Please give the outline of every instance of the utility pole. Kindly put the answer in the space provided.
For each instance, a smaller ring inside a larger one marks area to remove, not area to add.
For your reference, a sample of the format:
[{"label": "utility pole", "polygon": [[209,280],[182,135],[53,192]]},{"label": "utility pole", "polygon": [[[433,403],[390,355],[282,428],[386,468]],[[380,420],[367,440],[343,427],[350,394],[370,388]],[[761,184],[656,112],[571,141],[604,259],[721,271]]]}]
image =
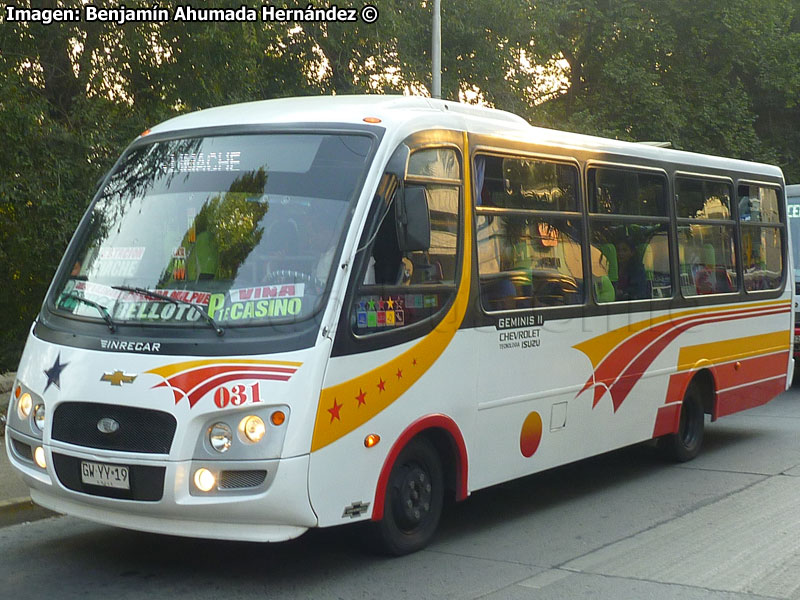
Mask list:
[{"label": "utility pole", "polygon": [[440,0],[434,0],[433,9],[432,36],[432,98],[441,98],[441,25]]}]

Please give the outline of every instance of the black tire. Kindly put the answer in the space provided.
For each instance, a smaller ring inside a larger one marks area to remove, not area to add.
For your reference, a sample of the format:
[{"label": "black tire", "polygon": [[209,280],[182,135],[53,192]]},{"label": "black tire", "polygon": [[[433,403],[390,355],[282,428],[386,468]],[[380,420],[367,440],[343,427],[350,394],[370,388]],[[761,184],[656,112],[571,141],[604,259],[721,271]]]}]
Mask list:
[{"label": "black tire", "polygon": [[662,437],[659,441],[659,448],[667,458],[677,462],[685,462],[693,459],[699,454],[704,436],[704,411],[702,397],[702,393],[697,385],[691,383],[686,392],[681,408],[679,428],[677,433]]},{"label": "black tire", "polygon": [[383,520],[372,524],[372,548],[384,554],[399,556],[415,552],[427,546],[434,536],[442,513],[444,484],[441,460],[434,446],[424,438],[414,438],[399,454],[392,468],[386,490]]}]

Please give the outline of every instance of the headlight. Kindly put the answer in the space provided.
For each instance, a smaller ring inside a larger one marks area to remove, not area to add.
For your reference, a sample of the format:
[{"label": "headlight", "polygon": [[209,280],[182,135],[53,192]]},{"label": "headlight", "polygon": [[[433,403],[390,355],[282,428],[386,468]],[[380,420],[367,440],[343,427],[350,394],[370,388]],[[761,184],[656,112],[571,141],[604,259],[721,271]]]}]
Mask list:
[{"label": "headlight", "polygon": [[231,428],[227,424],[220,422],[213,424],[209,429],[209,442],[213,449],[218,452],[223,453],[229,450],[233,440],[233,436]]},{"label": "headlight", "polygon": [[44,403],[40,403],[35,406],[33,410],[33,418],[35,426],[41,431],[45,430],[44,429],[46,412]]},{"label": "headlight", "polygon": [[17,410],[20,420],[27,420],[31,412],[32,406],[32,398],[30,394],[26,392],[27,393],[22,394],[18,401],[17,406]]},{"label": "headlight", "polygon": [[239,425],[239,431],[244,435],[246,439],[253,443],[257,443],[262,440],[266,432],[266,427],[264,422],[260,417],[253,415],[243,418]]}]

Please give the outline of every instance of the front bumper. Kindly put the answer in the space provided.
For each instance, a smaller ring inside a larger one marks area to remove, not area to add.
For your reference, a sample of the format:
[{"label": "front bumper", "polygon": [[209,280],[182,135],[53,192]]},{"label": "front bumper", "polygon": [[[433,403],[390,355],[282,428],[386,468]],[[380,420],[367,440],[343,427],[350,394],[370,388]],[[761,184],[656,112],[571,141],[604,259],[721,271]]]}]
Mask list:
[{"label": "front bumper", "polygon": [[[43,445],[48,467],[42,470],[32,460],[32,449],[42,442],[10,429],[6,433],[6,447],[10,462],[22,476],[31,491],[31,498],[38,504],[48,509],[105,524],[143,531],[183,536],[246,541],[282,541],[296,537],[317,524],[317,518],[311,507],[308,495],[308,454],[292,458],[257,461],[170,461],[165,458],[82,448],[68,445]],[[163,472],[163,493],[152,495],[158,499],[141,500],[105,497],[106,489],[85,486],[68,470],[82,461],[128,466],[131,471],[131,491],[138,485],[134,475],[138,469]],[[223,489],[207,494],[192,490],[192,475],[199,465],[225,472],[266,472],[262,481],[256,485]]]}]

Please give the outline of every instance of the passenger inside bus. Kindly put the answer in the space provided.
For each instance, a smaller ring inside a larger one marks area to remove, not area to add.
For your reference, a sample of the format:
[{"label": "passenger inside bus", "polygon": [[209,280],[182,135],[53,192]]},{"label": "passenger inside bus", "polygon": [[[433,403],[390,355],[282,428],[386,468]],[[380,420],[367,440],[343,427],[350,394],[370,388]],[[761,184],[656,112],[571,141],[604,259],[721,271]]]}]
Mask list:
[{"label": "passenger inside bus", "polygon": [[618,278],[616,286],[616,300],[632,300],[650,298],[649,287],[643,263],[629,239],[622,239],[617,242],[616,247]]}]

